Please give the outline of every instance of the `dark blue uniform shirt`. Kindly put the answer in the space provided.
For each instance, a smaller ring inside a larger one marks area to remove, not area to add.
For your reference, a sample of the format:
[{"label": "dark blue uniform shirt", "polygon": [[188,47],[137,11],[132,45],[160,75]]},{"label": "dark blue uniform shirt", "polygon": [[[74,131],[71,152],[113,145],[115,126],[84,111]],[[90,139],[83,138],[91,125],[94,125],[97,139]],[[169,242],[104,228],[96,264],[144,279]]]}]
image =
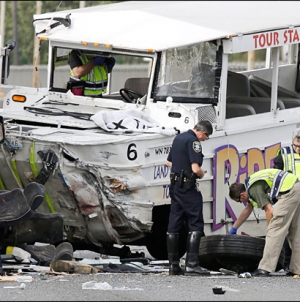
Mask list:
[{"label": "dark blue uniform shirt", "polygon": [[175,173],[180,174],[181,170],[185,170],[188,174],[192,172],[191,165],[193,163],[197,163],[201,166],[203,162],[202,146],[196,135],[193,130],[188,130],[188,131],[177,135],[174,140],[172,146],[171,150],[167,158],[168,161],[172,162],[171,172]]},{"label": "dark blue uniform shirt", "polygon": [[[189,188],[184,187],[180,187],[179,183],[177,180],[173,185],[171,182],[169,189],[171,200],[171,207],[169,219],[168,230],[169,233],[179,233],[183,226],[186,218],[187,218],[188,226],[190,232],[195,231],[202,232],[204,231],[203,210],[203,201],[201,192],[196,189],[196,185]],[[180,174],[182,170],[191,175],[192,171],[191,166],[192,163],[198,163],[201,167],[203,162],[203,157],[201,144],[193,130],[189,130],[178,135],[174,138],[171,150],[167,158],[168,161],[172,162],[171,172],[173,173]]]}]

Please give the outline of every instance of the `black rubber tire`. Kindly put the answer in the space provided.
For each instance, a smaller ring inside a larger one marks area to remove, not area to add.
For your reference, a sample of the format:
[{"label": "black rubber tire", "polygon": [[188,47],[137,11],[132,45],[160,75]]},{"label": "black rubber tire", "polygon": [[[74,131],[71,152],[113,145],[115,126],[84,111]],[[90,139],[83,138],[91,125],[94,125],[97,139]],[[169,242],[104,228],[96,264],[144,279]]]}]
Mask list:
[{"label": "black rubber tire", "polygon": [[[209,235],[201,238],[199,250],[199,261],[201,266],[210,270],[219,271],[220,268],[223,268],[237,272],[237,273],[250,272],[254,271],[257,267],[263,255],[263,251],[265,243],[265,239],[263,238],[240,235]],[[282,249],[278,262],[276,272],[284,267],[284,260],[285,256],[284,249]]]},{"label": "black rubber tire", "polygon": [[[145,244],[150,255],[157,260],[168,260],[168,253],[167,249],[166,236],[169,218],[170,209],[170,205],[164,205],[162,206],[158,206],[154,207],[153,212],[153,221],[152,232],[146,236],[146,240],[146,244]],[[186,250],[186,245],[188,234],[188,230],[185,225],[179,234],[179,256],[180,258],[185,254]]]}]

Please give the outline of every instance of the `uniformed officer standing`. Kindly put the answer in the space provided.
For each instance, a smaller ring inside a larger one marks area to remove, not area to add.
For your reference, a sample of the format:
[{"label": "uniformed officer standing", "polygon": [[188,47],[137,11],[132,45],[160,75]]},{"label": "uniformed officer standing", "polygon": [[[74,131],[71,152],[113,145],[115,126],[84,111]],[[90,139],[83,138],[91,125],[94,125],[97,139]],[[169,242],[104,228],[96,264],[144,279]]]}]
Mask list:
[{"label": "uniformed officer standing", "polygon": [[[197,276],[210,275],[209,271],[199,266],[199,250],[200,240],[204,233],[203,206],[202,194],[196,189],[196,178],[203,178],[206,172],[201,169],[204,156],[202,152],[201,141],[206,141],[213,132],[213,128],[210,122],[205,120],[197,123],[194,128],[187,131],[176,136],[173,142],[172,147],[167,159],[167,165],[171,167],[171,182],[169,191],[171,199],[171,208],[168,227],[167,238],[167,242],[169,265],[169,275],[195,275]],[[179,265],[179,232],[184,225],[185,217],[188,221],[189,232],[187,242],[187,250],[185,268],[184,272]]]}]

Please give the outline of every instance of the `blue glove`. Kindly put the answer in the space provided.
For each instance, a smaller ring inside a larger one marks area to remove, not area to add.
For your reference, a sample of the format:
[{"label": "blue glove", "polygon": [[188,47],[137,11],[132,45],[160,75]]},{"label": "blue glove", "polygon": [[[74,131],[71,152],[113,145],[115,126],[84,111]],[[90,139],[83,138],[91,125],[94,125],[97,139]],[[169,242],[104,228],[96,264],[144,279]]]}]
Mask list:
[{"label": "blue glove", "polygon": [[112,70],[115,64],[115,59],[112,57],[108,58],[107,58],[105,62],[107,66],[109,72]]},{"label": "blue glove", "polygon": [[106,59],[106,57],[102,57],[98,56],[94,58],[93,61],[93,62],[95,66],[102,65],[103,65],[103,64]]},{"label": "blue glove", "polygon": [[232,227],[231,228],[228,233],[229,234],[236,234],[237,230],[236,228]]}]

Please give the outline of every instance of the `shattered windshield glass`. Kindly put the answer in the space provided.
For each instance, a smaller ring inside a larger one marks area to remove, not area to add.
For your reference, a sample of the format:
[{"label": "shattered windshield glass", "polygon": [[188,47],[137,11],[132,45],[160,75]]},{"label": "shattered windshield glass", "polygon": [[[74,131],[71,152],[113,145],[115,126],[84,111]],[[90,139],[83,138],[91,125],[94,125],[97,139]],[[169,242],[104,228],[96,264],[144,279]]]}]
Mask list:
[{"label": "shattered windshield glass", "polygon": [[157,99],[164,100],[169,96],[175,97],[200,98],[209,99],[214,97],[215,76],[216,56],[217,46],[213,43],[205,42],[200,44],[178,48],[168,50],[162,53],[160,64],[160,69],[156,94]]}]

